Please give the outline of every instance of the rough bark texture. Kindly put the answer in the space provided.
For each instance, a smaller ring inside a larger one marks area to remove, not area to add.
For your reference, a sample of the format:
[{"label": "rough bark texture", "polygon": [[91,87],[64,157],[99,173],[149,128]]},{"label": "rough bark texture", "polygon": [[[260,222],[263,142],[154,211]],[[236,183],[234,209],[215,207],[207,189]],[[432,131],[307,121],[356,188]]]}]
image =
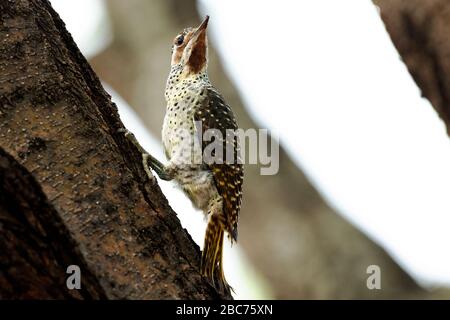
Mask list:
[{"label": "rough bark texture", "polygon": [[[6,151],[0,154],[0,297],[23,298],[102,298],[154,299],[175,298],[198,299],[223,298],[198,273],[200,256],[199,249],[181,225],[156,184],[150,184],[142,168],[140,154],[117,130],[123,127],[115,106],[66,30],[64,24],[47,1],[31,0],[0,1],[0,147]],[[81,267],[83,291],[69,291],[65,290],[66,269],[69,264],[77,264]]]},{"label": "rough bark texture", "polygon": [[[57,212],[48,201],[39,185],[26,169],[0,148],[0,294],[0,299],[31,298],[49,298],[53,299],[74,298],[104,298],[105,294],[97,280],[90,272],[81,253],[78,249],[69,232]],[[67,265],[77,264],[83,271],[83,285],[81,290],[68,290],[65,282]]]},{"label": "rough bark texture", "polygon": [[[260,176],[258,166],[245,166],[244,201],[239,224],[239,242],[254,265],[267,279],[276,298],[306,298],[310,299],[343,298],[423,298],[432,297],[429,292],[421,288],[398,266],[386,252],[344,219],[327,205],[305,176],[284,151],[280,149],[280,172],[275,176]],[[109,83],[133,106],[156,136],[159,136],[165,110],[164,93],[165,81],[169,70],[170,44],[174,36],[185,27],[198,25],[199,21],[195,1],[172,1],[108,0],[114,31],[115,42],[104,52],[92,60],[93,66],[105,80]],[[213,48],[210,52],[209,74],[213,83],[223,94],[236,113],[240,126],[244,129],[257,126],[246,111],[236,90],[226,75]],[[382,290],[368,290],[366,286],[366,267],[373,264],[379,265],[383,273]],[[446,291],[433,297],[449,297]],[[210,26],[214,23],[214,17],[211,17]]]},{"label": "rough bark texture", "polygon": [[450,12],[450,0],[373,0],[381,9],[381,16],[391,37],[393,42],[423,94],[431,103],[447,126],[447,131],[450,135]]}]

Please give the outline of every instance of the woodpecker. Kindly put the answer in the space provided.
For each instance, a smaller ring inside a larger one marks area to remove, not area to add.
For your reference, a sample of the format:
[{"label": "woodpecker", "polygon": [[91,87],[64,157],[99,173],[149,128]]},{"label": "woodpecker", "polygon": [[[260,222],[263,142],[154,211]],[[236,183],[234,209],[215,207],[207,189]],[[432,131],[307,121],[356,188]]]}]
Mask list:
[{"label": "woodpecker", "polygon": [[[207,28],[209,15],[197,28],[186,28],[174,38],[172,46],[171,67],[166,86],[165,95],[167,106],[162,131],[163,147],[169,164],[163,164],[147,153],[143,152],[143,164],[147,174],[151,175],[148,165],[164,180],[175,180],[190,199],[195,207],[203,211],[208,221],[205,236],[201,262],[201,272],[219,292],[230,294],[232,289],[228,284],[224,276],[222,259],[224,234],[227,233],[231,241],[237,241],[237,228],[242,196],[243,172],[239,143],[237,135],[230,137],[230,130],[235,132],[238,127],[233,111],[226,103],[223,97],[210,83],[207,72],[208,54]],[[218,143],[222,156],[231,149],[233,161],[206,161],[202,156],[209,142],[200,138],[208,130],[219,131],[222,138]],[[192,139],[181,133],[187,133]]]}]

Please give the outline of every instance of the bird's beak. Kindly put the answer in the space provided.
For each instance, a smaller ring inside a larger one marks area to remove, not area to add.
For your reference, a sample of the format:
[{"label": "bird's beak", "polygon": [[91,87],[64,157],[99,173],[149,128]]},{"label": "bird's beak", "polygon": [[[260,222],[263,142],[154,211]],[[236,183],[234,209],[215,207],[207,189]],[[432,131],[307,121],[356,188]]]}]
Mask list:
[{"label": "bird's beak", "polygon": [[209,16],[206,16],[202,23],[198,26],[197,30],[195,30],[194,36],[197,36],[204,31],[206,31],[206,27],[207,29],[208,27]]},{"label": "bird's beak", "polygon": [[190,71],[195,73],[200,71],[206,66],[207,60],[207,45],[206,32],[209,19],[207,15],[203,21],[195,31],[190,41],[191,45],[192,45],[192,49],[187,60],[187,66],[189,67]]},{"label": "bird's beak", "polygon": [[206,33],[207,25],[208,27],[209,16],[207,15],[203,21],[196,30],[193,35],[193,39],[197,41],[202,40],[197,38],[200,38],[200,36],[205,37]]}]

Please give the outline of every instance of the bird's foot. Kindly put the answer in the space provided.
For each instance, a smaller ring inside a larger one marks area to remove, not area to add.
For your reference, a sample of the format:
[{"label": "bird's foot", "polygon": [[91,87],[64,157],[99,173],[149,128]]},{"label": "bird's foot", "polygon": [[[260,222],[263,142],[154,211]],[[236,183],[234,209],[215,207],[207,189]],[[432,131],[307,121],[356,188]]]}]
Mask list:
[{"label": "bird's foot", "polygon": [[138,149],[142,156],[142,163],[144,170],[146,173],[151,183],[155,183],[157,181],[156,180],[148,165],[149,157],[151,157],[140,144],[137,140],[134,134],[127,129],[125,128],[121,128],[117,130],[119,133],[123,133],[126,138]]},{"label": "bird's foot", "polygon": [[118,132],[123,133],[127,139],[135,145],[142,155],[142,161],[143,167],[147,175],[151,182],[157,182],[150,168],[154,170],[162,180],[173,180],[173,174],[172,170],[168,170],[164,165],[145,150],[140,144],[137,140],[133,133],[128,130],[124,128],[118,129]]}]

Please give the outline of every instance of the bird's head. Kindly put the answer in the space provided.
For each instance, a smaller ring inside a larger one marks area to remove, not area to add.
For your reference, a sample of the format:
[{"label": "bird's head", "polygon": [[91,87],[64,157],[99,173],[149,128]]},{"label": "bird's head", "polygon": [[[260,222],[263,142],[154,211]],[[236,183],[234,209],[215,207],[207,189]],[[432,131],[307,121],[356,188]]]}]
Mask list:
[{"label": "bird's head", "polygon": [[174,38],[172,49],[172,57],[171,64],[172,66],[180,64],[182,65],[184,75],[197,74],[206,71],[208,59],[208,48],[206,32],[209,19],[208,15],[197,28],[189,28],[185,29]]}]

